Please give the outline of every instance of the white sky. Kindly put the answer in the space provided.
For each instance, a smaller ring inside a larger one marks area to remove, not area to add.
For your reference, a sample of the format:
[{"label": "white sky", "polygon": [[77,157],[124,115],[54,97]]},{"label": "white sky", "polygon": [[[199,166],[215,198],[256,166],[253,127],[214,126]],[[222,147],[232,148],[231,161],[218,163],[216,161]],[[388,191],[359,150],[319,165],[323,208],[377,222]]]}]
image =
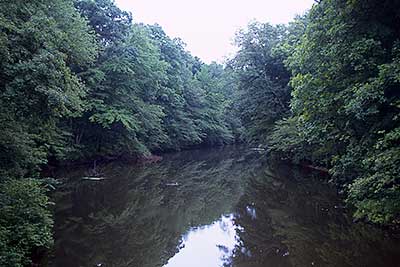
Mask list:
[{"label": "white sky", "polygon": [[167,34],[171,37],[180,37],[187,45],[187,49],[195,56],[197,56],[207,63],[214,61],[222,62],[225,57],[233,54],[235,50],[232,44],[234,35],[237,30],[246,26],[250,21],[255,20],[262,22],[268,22],[273,24],[288,23],[297,14],[302,14],[312,6],[314,0],[115,0],[118,6],[122,9],[132,12],[134,22],[143,22],[147,24],[152,24],[157,23],[161,25]]}]

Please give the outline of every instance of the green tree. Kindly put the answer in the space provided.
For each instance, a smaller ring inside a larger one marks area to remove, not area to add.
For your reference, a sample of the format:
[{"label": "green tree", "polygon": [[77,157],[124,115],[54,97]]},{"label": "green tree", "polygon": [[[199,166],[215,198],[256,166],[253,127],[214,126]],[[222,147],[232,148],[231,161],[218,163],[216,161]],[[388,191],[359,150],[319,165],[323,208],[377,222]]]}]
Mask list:
[{"label": "green tree", "polygon": [[148,37],[145,30],[140,26],[134,26],[126,39],[108,47],[100,58],[98,64],[98,68],[103,75],[103,79],[95,85],[90,95],[89,104],[90,108],[87,113],[89,123],[94,124],[86,134],[89,141],[95,140],[95,143],[91,142],[87,144],[88,149],[92,149],[95,155],[120,154],[126,153],[132,155],[149,153],[149,149],[155,149],[167,140],[161,124],[164,113],[161,107],[155,103],[160,92],[162,83],[165,78],[165,63],[160,61],[158,49]]},{"label": "green tree", "polygon": [[33,248],[50,248],[53,242],[52,235],[52,230],[53,222],[50,210],[48,209],[49,201],[45,191],[41,183],[36,180],[30,179],[24,179],[20,180],[9,180],[0,184],[0,265],[6,267],[20,267],[27,266],[30,262],[30,257]]},{"label": "green tree", "polygon": [[1,58],[0,63],[0,121],[3,126],[0,130],[0,155],[2,162],[1,173],[16,175],[25,175],[41,164],[45,163],[48,155],[52,153],[62,152],[58,144],[63,143],[65,133],[56,127],[60,117],[71,117],[78,116],[83,109],[83,98],[87,91],[73,68],[86,66],[92,62],[96,55],[97,47],[84,19],[82,19],[73,7],[72,1],[58,0],[50,4],[46,1],[37,1],[31,2],[19,1],[11,3],[1,1],[0,6],[0,54]]},{"label": "green tree", "polygon": [[237,54],[231,63],[237,75],[238,89],[238,108],[245,131],[245,136],[249,141],[261,143],[265,143],[268,135],[272,130],[275,122],[280,119],[289,114],[290,91],[288,84],[290,74],[286,69],[284,65],[285,57],[280,48],[287,35],[287,31],[286,27],[282,25],[275,26],[255,22],[248,25],[248,28],[237,33],[236,40],[236,44],[239,48]]},{"label": "green tree", "polygon": [[123,11],[116,6],[113,0],[76,0],[75,5],[78,10],[82,16],[88,19],[89,24],[93,30],[96,34],[99,41],[105,46],[109,45],[113,42],[118,41],[124,38],[129,31],[131,27],[132,23],[132,17],[129,12]]}]

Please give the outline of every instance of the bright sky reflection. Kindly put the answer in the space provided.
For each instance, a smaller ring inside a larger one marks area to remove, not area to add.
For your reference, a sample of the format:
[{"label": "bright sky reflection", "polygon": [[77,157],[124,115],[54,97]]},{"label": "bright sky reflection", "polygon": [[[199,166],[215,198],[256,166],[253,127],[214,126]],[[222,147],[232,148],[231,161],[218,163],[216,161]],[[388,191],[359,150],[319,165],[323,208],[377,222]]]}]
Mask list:
[{"label": "bright sky reflection", "polygon": [[172,257],[164,267],[205,267],[203,266],[211,267],[218,267],[222,265],[225,259],[231,256],[237,242],[236,227],[233,222],[233,215],[226,216],[223,216],[217,221],[209,225],[191,229],[188,233],[183,236],[183,243],[179,252]]}]

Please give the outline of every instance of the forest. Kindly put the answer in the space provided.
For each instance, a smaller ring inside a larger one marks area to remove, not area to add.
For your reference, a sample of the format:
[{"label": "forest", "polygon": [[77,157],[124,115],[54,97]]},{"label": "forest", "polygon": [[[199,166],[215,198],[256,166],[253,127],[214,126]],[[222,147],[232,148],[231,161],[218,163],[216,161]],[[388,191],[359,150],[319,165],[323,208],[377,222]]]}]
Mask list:
[{"label": "forest", "polygon": [[400,2],[395,0],[317,0],[309,11],[286,25],[253,22],[235,34],[237,53],[223,64],[206,64],[188,52],[182,39],[169,37],[160,26],[135,23],[134,14],[119,9],[112,0],[47,0],[24,1],[0,1],[0,266],[28,266],[34,252],[52,247],[53,204],[49,195],[58,181],[43,174],[44,169],[69,163],[122,159],[135,160],[144,159],[154,154],[204,147],[229,145],[241,143],[266,149],[268,157],[328,170],[330,179],[353,212],[354,218],[380,226],[399,226],[400,215]]}]

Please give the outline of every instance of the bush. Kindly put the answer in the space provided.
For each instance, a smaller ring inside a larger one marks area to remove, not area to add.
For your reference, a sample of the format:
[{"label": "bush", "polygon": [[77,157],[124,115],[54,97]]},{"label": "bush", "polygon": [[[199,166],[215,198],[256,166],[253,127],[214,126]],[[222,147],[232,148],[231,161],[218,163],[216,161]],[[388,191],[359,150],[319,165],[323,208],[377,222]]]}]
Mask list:
[{"label": "bush", "polygon": [[53,223],[50,211],[48,210],[49,200],[46,194],[46,190],[38,180],[32,179],[23,179],[19,180],[8,180],[0,184],[0,266],[7,267],[20,267],[30,264],[30,255],[35,248],[49,248],[52,244],[53,240],[51,231]]}]

